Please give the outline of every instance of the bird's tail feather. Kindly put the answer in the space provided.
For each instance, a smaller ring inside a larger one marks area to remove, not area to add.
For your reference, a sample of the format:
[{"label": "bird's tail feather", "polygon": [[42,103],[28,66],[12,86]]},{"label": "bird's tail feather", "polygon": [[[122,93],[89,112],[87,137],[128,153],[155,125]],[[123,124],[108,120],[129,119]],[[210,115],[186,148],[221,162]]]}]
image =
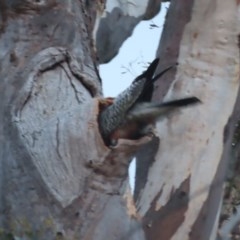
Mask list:
[{"label": "bird's tail feather", "polygon": [[179,64],[177,63],[175,64],[174,64],[168,67],[161,72],[155,76],[154,77],[153,79],[152,77],[152,82],[154,82],[161,77],[167,72],[171,69],[177,66]]},{"label": "bird's tail feather", "polygon": [[148,79],[152,79],[153,76],[155,72],[159,62],[159,58],[156,58],[149,66],[145,72],[144,72],[133,81],[143,80],[141,79],[145,78]]},{"label": "bird's tail feather", "polygon": [[128,115],[129,119],[129,120],[133,120],[147,122],[150,120],[154,121],[182,107],[184,107],[201,103],[201,102],[198,98],[194,97],[189,97],[187,98],[170,101],[163,103],[141,103],[137,105],[132,109],[130,111]]}]

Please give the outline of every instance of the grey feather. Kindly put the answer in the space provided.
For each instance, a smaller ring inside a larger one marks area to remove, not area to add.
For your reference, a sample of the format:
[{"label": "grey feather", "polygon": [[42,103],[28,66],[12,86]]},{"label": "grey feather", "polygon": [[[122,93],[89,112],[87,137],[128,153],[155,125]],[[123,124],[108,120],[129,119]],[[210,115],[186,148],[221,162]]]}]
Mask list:
[{"label": "grey feather", "polygon": [[195,97],[190,97],[182,99],[178,100],[175,100],[163,103],[158,103],[148,102],[136,104],[128,113],[127,116],[127,120],[133,120],[137,121],[146,122],[156,121],[160,118],[164,116],[164,118],[168,114],[172,112],[181,107],[186,107],[187,105],[191,105],[195,104],[200,103],[199,99]]},{"label": "grey feather", "polygon": [[106,137],[110,134],[125,121],[127,113],[127,112],[132,106],[135,102],[136,100],[142,92],[146,79],[142,79],[144,80],[134,82],[124,91],[115,98],[113,104],[105,109],[101,114],[99,118],[99,122],[102,127],[101,131],[103,136]]}]

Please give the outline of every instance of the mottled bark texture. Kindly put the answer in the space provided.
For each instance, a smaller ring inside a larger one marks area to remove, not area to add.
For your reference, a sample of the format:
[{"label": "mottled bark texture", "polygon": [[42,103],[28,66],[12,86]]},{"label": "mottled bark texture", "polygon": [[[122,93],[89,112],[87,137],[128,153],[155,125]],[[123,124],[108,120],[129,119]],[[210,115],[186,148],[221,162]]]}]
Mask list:
[{"label": "mottled bark texture", "polygon": [[[158,135],[153,138],[145,137],[136,141],[120,140],[115,147],[107,148],[104,144],[98,130],[97,119],[101,95],[101,83],[96,69],[97,63],[97,56],[95,52],[95,39],[101,62],[106,62],[116,54],[123,39],[130,35],[135,23],[154,14],[158,11],[149,11],[150,6],[158,6],[157,1],[141,1],[141,8],[135,8],[137,1],[127,1],[119,8],[114,7],[120,1],[79,1],[51,0],[47,1],[13,0],[0,0],[0,164],[0,239],[41,239],[122,240],[129,239],[133,240],[154,239],[191,239],[198,240],[215,239],[222,194],[222,184],[226,170],[232,123],[230,119],[237,96],[239,85],[239,53],[237,39],[239,32],[238,1],[232,0],[190,0],[186,1],[172,0],[158,54],[163,59],[160,68],[164,68],[178,59],[179,65],[176,73],[171,71],[164,81],[159,81],[154,100],[171,99],[194,95],[202,100],[203,104],[196,107],[182,110],[157,124]],[[151,157],[147,163],[146,155],[137,173],[137,188],[135,194],[137,212],[129,191],[127,177],[128,165],[136,150],[144,144],[148,144],[148,152]],[[121,18],[120,25],[104,35],[101,27],[101,16],[105,6],[112,10],[106,11],[108,26]],[[114,32],[118,28],[124,38],[116,41],[119,35]],[[97,46],[102,39],[95,34],[103,34],[102,45]],[[120,27],[129,24],[124,33]],[[109,39],[117,44],[111,45]],[[130,15],[130,20],[125,21]]]},{"label": "mottled bark texture", "polygon": [[150,141],[149,136],[136,141],[119,141],[117,146],[110,149],[105,146],[99,133],[97,121],[99,102],[101,95],[101,85],[96,68],[96,55],[92,38],[92,33],[97,12],[103,8],[105,2],[97,1],[78,1],[52,0],[46,1],[14,0],[10,1],[0,0],[0,122],[0,239],[8,238],[25,240],[48,239],[77,239],[86,240],[125,239],[129,238],[139,240],[144,239],[138,219],[128,188],[127,174],[129,162],[138,147]]},{"label": "mottled bark texture", "polygon": [[[160,63],[157,71],[160,72],[168,66],[172,65],[178,62],[179,50],[183,32],[186,24],[190,21],[191,15],[192,10],[193,0],[181,0],[177,1],[172,1],[168,10],[164,27],[158,49],[156,54],[160,59]],[[141,190],[144,186],[147,180],[148,170],[155,158],[155,155],[158,150],[159,144],[159,140],[160,139],[156,138],[146,146],[143,147],[137,154],[137,165],[136,174],[137,176],[135,185],[134,198],[137,199]],[[153,101],[162,101],[174,79],[176,72],[176,68],[172,69],[165,74],[156,82],[154,94]]]},{"label": "mottled bark texture", "polygon": [[[139,154],[137,161],[143,162],[142,166],[146,174],[142,181],[137,174],[137,188],[135,192],[135,199],[139,213],[143,218],[143,225],[146,235],[146,239],[152,240],[163,239],[186,239],[199,240],[216,239],[220,208],[223,191],[223,184],[229,159],[229,150],[232,137],[232,129],[234,122],[231,118],[238,93],[239,85],[239,52],[238,45],[239,23],[239,2],[234,0],[226,1],[222,0],[210,1],[206,0],[200,1],[184,1],[172,0],[159,50],[160,56],[164,64],[173,61],[178,57],[179,65],[174,79],[171,73],[159,82],[153,99],[158,100],[163,98],[170,99],[193,95],[201,99],[202,104],[194,108],[182,110],[178,115],[171,116],[157,125],[160,147],[152,146],[155,153],[151,153],[150,164],[146,163],[146,156]],[[166,89],[170,88],[166,95]]]},{"label": "mottled bark texture", "polygon": [[240,127],[239,123],[240,119],[240,94],[238,91],[238,96],[235,105],[233,113],[225,130],[225,145],[224,152],[222,156],[222,162],[229,165],[228,166],[225,182],[226,181],[222,207],[219,224],[219,236],[218,240],[237,239],[240,233],[239,222],[233,224],[232,220],[236,215],[237,209],[239,208],[240,196],[240,186],[239,182],[240,170],[240,134]]}]

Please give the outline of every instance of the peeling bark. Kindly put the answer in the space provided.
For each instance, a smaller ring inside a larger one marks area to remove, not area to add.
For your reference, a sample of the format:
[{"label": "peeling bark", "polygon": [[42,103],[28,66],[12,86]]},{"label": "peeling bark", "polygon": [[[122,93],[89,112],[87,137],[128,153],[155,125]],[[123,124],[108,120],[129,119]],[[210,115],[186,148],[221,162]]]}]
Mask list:
[{"label": "peeling bark", "polygon": [[[222,195],[222,185],[226,170],[233,122],[231,116],[239,88],[239,52],[237,38],[239,34],[238,2],[233,0],[199,1],[172,1],[166,27],[158,54],[163,59],[161,68],[173,63],[178,58],[179,65],[176,74],[173,70],[166,78],[172,80],[165,83],[163,89],[155,91],[155,100],[180,98],[193,95],[201,99],[203,103],[196,107],[182,110],[157,124],[157,135],[153,138],[147,136],[137,140],[120,139],[116,146],[109,148],[105,146],[98,129],[99,106],[102,100],[101,82],[97,70],[97,57],[93,39],[96,33],[97,22],[104,11],[105,2],[99,1],[65,1],[61,0],[39,1],[8,1],[0,0],[0,115],[1,119],[0,134],[0,239],[10,237],[16,239],[44,239],[123,240],[168,239],[215,239]],[[135,193],[136,207],[130,193],[127,174],[130,161],[138,149],[145,149],[149,151],[140,150],[150,155],[144,159],[137,173],[137,187]],[[127,13],[137,22],[157,13],[150,6],[158,5],[157,1],[145,1],[140,12],[136,12],[135,6],[127,9]],[[120,45],[110,47],[107,57],[108,61],[118,50]],[[159,86],[163,84],[163,79],[158,82]]]},{"label": "peeling bark", "polygon": [[138,230],[131,234],[131,239],[141,240],[145,238],[129,191],[127,174],[129,162],[137,149],[151,140],[148,136],[136,141],[122,140],[113,148],[107,148],[102,140],[98,127],[99,104],[102,95],[100,79],[96,70],[96,54],[91,37],[99,1],[93,1],[90,6],[84,1],[65,1],[61,0],[43,1],[2,1],[0,3],[1,24],[0,47],[0,91],[1,95],[0,110],[1,121],[0,132],[0,238],[11,237],[15,239],[89,239],[100,240],[126,238],[133,228]]},{"label": "peeling bark", "polygon": [[220,180],[224,179],[226,181],[222,207],[219,224],[219,240],[227,239],[231,236],[232,238],[236,237],[237,238],[239,234],[239,229],[238,231],[239,222],[237,225],[233,224],[233,228],[226,232],[225,229],[229,229],[229,224],[231,227],[232,220],[235,216],[239,203],[240,198],[239,197],[239,152],[239,143],[235,135],[238,130],[238,124],[240,117],[240,88],[238,91],[238,96],[235,105],[233,113],[226,127],[225,132],[225,139],[224,144],[225,142],[224,153],[223,151],[221,162],[228,166],[222,166],[228,169],[227,175],[225,172],[220,172],[219,176],[215,176]]},{"label": "peeling bark", "polygon": [[[156,55],[160,58],[160,63],[157,71],[160,72],[168,66],[172,65],[178,62],[179,50],[180,43],[185,25],[190,21],[192,9],[193,1],[191,0],[179,0],[177,1],[171,1],[171,2],[166,18],[166,20],[161,38],[159,45],[158,50]],[[148,171],[152,164],[155,160],[156,151],[158,151],[159,139],[156,137],[155,141],[149,144],[145,147],[140,150],[137,154],[137,164],[135,190],[134,194],[134,198],[137,199],[139,194],[144,186],[147,180]],[[169,88],[173,81],[176,74],[176,69],[173,69],[165,73],[161,78],[157,80],[153,97],[153,101],[157,101],[161,102],[166,94]]]},{"label": "peeling bark", "polygon": [[[217,228],[222,196],[222,186],[227,168],[227,152],[223,152],[226,143],[226,126],[232,114],[239,87],[239,54],[237,38],[239,33],[238,8],[236,1],[219,1],[194,1],[189,23],[185,26],[180,45],[177,73],[165,98],[170,99],[193,95],[197,96],[204,104],[194,108],[183,110],[177,115],[171,117],[161,122],[157,125],[160,141],[160,146],[156,154],[154,162],[149,167],[147,179],[136,200],[140,215],[144,217],[146,239],[204,239],[216,239]],[[184,193],[188,199],[182,213],[182,206],[173,213],[170,203],[176,201],[176,195],[187,178],[189,187]],[[156,90],[154,99],[161,99],[165,90],[160,91]],[[164,210],[166,219],[160,214]],[[165,45],[160,45],[163,50]],[[177,4],[173,0],[171,4]],[[178,55],[175,49],[174,54]]]}]

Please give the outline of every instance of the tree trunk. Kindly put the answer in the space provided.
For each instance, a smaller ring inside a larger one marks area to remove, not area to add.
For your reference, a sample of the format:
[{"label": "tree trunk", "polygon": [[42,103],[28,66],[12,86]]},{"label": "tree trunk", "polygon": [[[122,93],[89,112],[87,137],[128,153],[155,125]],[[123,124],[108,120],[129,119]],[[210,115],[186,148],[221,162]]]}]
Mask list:
[{"label": "tree trunk", "polygon": [[[154,99],[159,100],[165,95],[165,99],[170,99],[193,95],[201,99],[202,104],[193,108],[183,110],[179,113],[161,122],[157,126],[159,137],[160,147],[153,146],[154,151],[151,155],[151,164],[146,164],[146,159],[141,153],[137,159],[139,172],[144,168],[146,178],[137,176],[137,186],[135,194],[135,200],[140,214],[143,218],[146,239],[192,239],[197,240],[216,239],[219,214],[223,190],[223,183],[226,173],[232,137],[234,122],[231,118],[239,87],[239,59],[238,36],[239,32],[238,5],[236,1],[188,1],[188,5],[183,1],[172,1],[169,10],[159,50],[160,58],[163,59],[163,64],[179,54],[178,60],[179,64],[175,78],[169,75],[158,83],[158,88],[155,92]],[[182,37],[179,38],[179,27],[181,30],[183,25]],[[166,95],[166,85],[171,86]],[[187,21],[178,21],[180,19],[186,19]],[[170,56],[165,57],[168,52]],[[179,45],[179,50],[175,47]]]},{"label": "tree trunk", "polygon": [[[129,2],[106,1],[107,15],[101,19],[105,5],[103,1],[65,1],[61,0],[37,1],[0,0],[0,91],[1,95],[0,110],[1,121],[0,130],[0,239],[34,240],[39,239],[123,240],[164,239],[215,239],[222,196],[222,185],[226,170],[231,136],[234,121],[229,121],[237,96],[239,86],[238,11],[238,1],[231,0],[201,1],[188,0],[184,1],[172,0],[158,54],[163,60],[159,69],[178,60],[179,64],[178,68],[166,75],[166,81],[159,80],[158,85],[164,87],[155,91],[154,99],[158,101],[194,95],[201,99],[202,105],[182,110],[157,124],[158,135],[152,138],[147,136],[135,141],[122,138],[115,147],[105,147],[99,132],[97,119],[102,95],[101,82],[97,71],[98,57],[94,50],[98,50],[100,62],[107,62],[116,54],[121,44],[131,33],[135,25],[142,19],[148,19],[158,12],[154,10],[159,6],[159,1],[141,1],[140,7],[134,2],[128,6]],[[128,165],[138,149],[147,146],[150,156],[141,159],[138,154],[139,165],[135,195],[136,209],[128,185]],[[123,27],[121,32],[116,35],[116,29]]]},{"label": "tree trunk", "polygon": [[[0,91],[1,95],[0,110],[1,121],[0,136],[1,142],[0,171],[0,239],[70,239],[92,239],[96,240],[115,239],[126,239],[130,233],[131,239],[142,240],[144,236],[129,190],[127,175],[129,162],[138,147],[150,141],[149,137],[145,137],[136,141],[122,140],[113,149],[105,146],[99,133],[97,119],[99,110],[98,106],[102,95],[101,82],[96,68],[97,60],[92,34],[96,19],[102,12],[104,8],[104,2],[94,1],[65,1],[61,0],[39,1],[10,1],[0,0],[1,23],[0,48]],[[138,21],[145,17],[143,13]]]}]

